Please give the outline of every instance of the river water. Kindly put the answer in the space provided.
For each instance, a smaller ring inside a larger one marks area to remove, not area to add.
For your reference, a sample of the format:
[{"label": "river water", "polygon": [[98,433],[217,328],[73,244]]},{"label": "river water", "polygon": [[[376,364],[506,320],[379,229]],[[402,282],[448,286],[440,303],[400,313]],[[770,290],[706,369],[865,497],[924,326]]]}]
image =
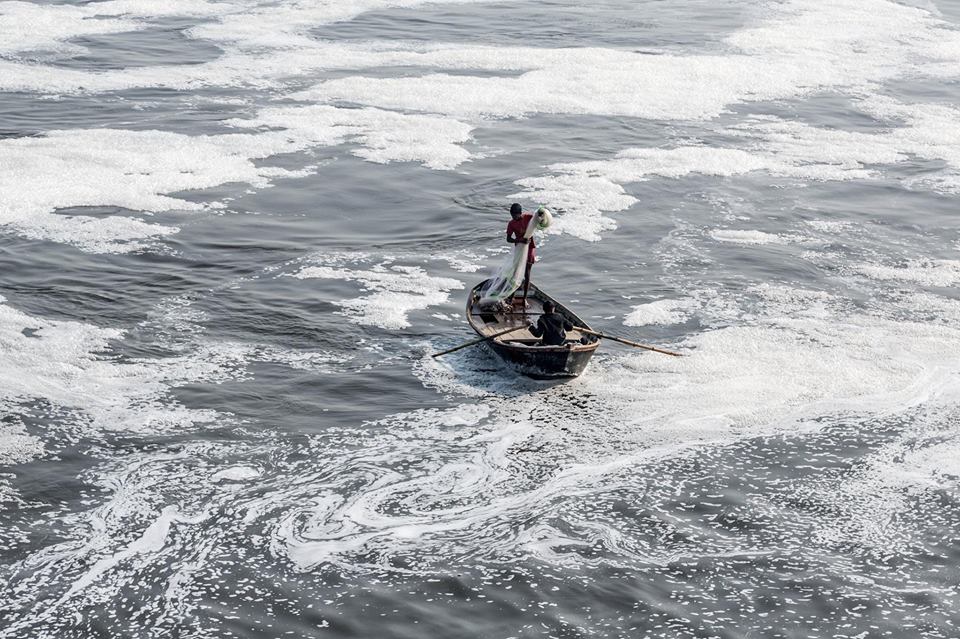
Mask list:
[{"label": "river water", "polygon": [[[949,0],[561,0],[518,2],[390,0],[108,0],[100,3],[0,1],[0,637],[695,638],[958,637],[960,620],[960,294],[960,83],[960,7]],[[466,291],[504,260],[507,209],[512,201],[551,207],[556,220],[541,242],[533,279],[599,329],[684,352],[680,359],[605,342],[582,377],[562,384],[520,378],[480,347],[432,360],[428,354],[471,338],[461,312]]]}]

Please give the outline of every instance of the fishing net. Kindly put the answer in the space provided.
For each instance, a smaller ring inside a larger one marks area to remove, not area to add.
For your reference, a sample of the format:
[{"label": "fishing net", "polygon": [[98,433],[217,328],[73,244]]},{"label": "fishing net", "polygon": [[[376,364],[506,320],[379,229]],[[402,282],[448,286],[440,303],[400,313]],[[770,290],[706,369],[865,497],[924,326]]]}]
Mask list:
[{"label": "fishing net", "polygon": [[[480,292],[479,306],[483,307],[496,306],[506,301],[517,289],[522,284],[527,260],[528,244],[518,243],[513,248],[507,259],[497,270]],[[532,217],[525,230],[523,237],[527,239],[531,238],[535,230],[547,229],[552,221],[552,215],[545,207],[541,206]]]}]

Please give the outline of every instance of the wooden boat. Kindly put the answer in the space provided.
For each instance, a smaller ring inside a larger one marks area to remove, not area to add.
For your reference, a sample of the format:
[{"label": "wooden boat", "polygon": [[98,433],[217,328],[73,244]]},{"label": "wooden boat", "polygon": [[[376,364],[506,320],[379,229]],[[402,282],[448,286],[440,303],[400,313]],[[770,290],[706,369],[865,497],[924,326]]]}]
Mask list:
[{"label": "wooden boat", "polygon": [[[592,330],[581,318],[531,283],[526,308],[519,306],[507,309],[487,309],[479,307],[480,291],[488,281],[483,281],[471,290],[466,305],[466,314],[469,324],[480,337],[488,337],[517,326],[516,331],[491,339],[486,342],[495,353],[518,369],[523,374],[536,378],[576,377],[582,373],[599,344],[599,338],[581,332],[575,329],[567,332],[567,343],[560,346],[540,345],[540,339],[531,334],[527,328],[520,328],[536,323],[543,310],[543,302],[550,300],[556,307],[556,311],[566,317],[573,325]],[[523,297],[518,290],[517,302]]]}]

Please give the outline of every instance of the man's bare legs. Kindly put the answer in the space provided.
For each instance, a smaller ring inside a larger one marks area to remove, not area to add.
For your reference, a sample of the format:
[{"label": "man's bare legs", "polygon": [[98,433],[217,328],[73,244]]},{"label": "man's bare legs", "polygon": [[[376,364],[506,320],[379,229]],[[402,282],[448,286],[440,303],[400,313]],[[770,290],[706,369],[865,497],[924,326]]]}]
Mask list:
[{"label": "man's bare legs", "polygon": [[528,303],[528,295],[530,280],[531,271],[533,263],[529,261],[526,264],[524,279],[523,284],[523,314],[526,315]]}]

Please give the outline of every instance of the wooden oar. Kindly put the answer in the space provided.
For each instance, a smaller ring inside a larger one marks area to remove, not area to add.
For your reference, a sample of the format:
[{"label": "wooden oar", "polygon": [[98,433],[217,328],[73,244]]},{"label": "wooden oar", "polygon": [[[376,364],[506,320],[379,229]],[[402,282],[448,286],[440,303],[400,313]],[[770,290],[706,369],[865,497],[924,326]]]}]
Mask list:
[{"label": "wooden oar", "polygon": [[509,333],[528,328],[528,325],[524,324],[524,325],[511,328],[480,339],[473,340],[450,349],[430,355],[434,358],[492,339],[505,335]]},{"label": "wooden oar", "polygon": [[601,338],[611,340],[632,346],[641,348],[681,358],[682,354],[675,352],[636,342],[590,330],[590,329],[575,326],[574,328],[579,331],[585,333]]}]

